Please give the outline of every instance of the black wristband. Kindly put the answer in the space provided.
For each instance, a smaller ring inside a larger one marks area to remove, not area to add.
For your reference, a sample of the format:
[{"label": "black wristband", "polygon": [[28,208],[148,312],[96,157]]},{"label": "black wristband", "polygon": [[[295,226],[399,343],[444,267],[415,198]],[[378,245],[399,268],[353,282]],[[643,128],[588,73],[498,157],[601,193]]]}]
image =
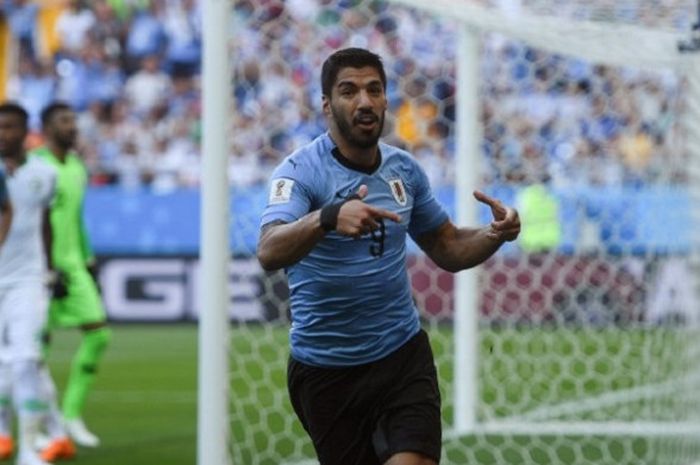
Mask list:
[{"label": "black wristband", "polygon": [[361,199],[359,195],[355,194],[347,198],[342,201],[327,205],[321,208],[320,213],[320,224],[323,230],[327,232],[335,230],[337,226],[337,221],[340,209],[345,203],[351,200]]},{"label": "black wristband", "polygon": [[343,201],[331,204],[322,207],[320,213],[320,224],[323,230],[327,232],[335,230],[337,226],[337,221],[340,209],[346,201]]}]

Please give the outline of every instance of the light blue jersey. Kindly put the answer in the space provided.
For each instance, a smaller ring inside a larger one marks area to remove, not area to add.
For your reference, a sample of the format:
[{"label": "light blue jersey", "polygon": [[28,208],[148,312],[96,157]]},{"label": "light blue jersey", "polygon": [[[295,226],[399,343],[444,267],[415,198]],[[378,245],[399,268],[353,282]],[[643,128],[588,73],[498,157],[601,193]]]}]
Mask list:
[{"label": "light blue jersey", "polygon": [[368,194],[364,201],[373,206],[395,212],[403,218],[399,224],[385,219],[385,236],[382,242],[380,230],[357,239],[330,232],[304,258],[287,269],[290,292],[292,323],[290,334],[291,354],[297,360],[311,365],[331,367],[357,365],[377,360],[393,352],[419,331],[418,313],[413,302],[406,264],[406,233],[414,237],[437,228],[448,219],[446,212],[434,198],[424,171],[408,153],[380,142],[381,163],[373,172],[367,173],[351,168],[348,162],[340,156],[330,136],[325,134],[289,156],[276,169],[272,175],[268,203],[262,217],[261,226],[276,221],[293,222],[313,211],[354,194],[363,183],[368,186]]}]

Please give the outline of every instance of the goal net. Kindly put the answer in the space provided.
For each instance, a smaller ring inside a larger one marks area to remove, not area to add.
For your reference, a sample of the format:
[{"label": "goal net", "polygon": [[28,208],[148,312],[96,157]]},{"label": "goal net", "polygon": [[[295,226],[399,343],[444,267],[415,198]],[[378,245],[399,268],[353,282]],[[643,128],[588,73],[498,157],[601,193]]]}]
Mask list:
[{"label": "goal net", "polygon": [[[443,400],[444,443],[442,464],[692,464],[700,461],[700,283],[698,226],[700,207],[700,53],[690,33],[697,14],[694,1],[528,0],[473,1],[463,0],[294,0],[234,1],[230,41],[234,82],[231,176],[233,184],[257,192],[242,209],[259,214],[266,200],[265,179],[282,157],[325,130],[320,110],[320,64],[334,49],[347,46],[367,47],[383,56],[388,77],[389,110],[384,140],[409,149],[426,169],[436,195],[461,225],[486,224],[491,216],[471,198],[472,189],[482,189],[519,208],[524,225],[520,240],[505,246],[483,266],[455,275],[440,270],[411,242],[407,262],[421,319],[433,343]],[[234,464],[316,464],[311,445],[291,409],[285,388],[289,317],[285,273],[260,273],[254,285],[257,301],[233,301],[235,321],[231,331],[231,452]],[[252,267],[258,216],[233,218],[234,252]]]}]

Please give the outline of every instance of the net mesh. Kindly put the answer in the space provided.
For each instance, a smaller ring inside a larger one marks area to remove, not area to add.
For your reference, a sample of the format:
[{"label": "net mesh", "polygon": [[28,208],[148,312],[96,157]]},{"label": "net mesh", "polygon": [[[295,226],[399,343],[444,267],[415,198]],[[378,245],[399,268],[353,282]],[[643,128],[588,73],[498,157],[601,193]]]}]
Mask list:
[{"label": "net mesh", "polygon": [[[455,280],[410,244],[407,263],[423,324],[430,334],[440,375],[445,435],[443,463],[688,464],[700,457],[697,431],[691,425],[700,423],[699,404],[697,249],[692,226],[697,217],[696,185],[693,116],[695,103],[685,67],[674,65],[671,48],[666,65],[615,65],[596,62],[575,46],[566,53],[483,28],[480,37],[479,83],[478,114],[482,132],[478,187],[521,209],[524,228],[519,242],[508,245],[479,269],[479,333],[477,430],[466,435],[453,430],[455,381],[453,324]],[[389,108],[384,141],[409,149],[425,168],[437,197],[454,213],[456,140],[456,51],[461,22],[417,7],[370,0],[236,1],[230,36],[236,109],[233,114],[231,179],[235,185],[260,185],[283,157],[325,130],[320,109],[320,65],[337,47],[362,46],[381,54],[387,71]],[[285,385],[289,314],[284,272],[260,274],[258,320],[237,322],[232,329],[232,453],[235,464],[315,463],[312,446],[290,408]],[[645,26],[629,58],[657,48],[656,31],[688,32],[696,9],[693,1],[504,1],[451,3],[483,7],[512,28],[523,15],[553,16],[572,21],[602,23],[614,33],[618,26]],[[239,236],[235,241],[238,253],[250,256],[255,250]],[[234,226],[234,232],[257,229],[257,217]],[[482,210],[481,223],[489,222],[489,212]]]}]

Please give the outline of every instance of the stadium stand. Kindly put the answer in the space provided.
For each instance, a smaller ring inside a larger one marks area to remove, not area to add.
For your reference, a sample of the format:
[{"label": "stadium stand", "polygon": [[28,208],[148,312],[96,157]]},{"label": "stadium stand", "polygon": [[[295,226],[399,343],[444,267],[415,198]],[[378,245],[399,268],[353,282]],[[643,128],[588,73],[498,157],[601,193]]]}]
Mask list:
[{"label": "stadium stand", "polygon": [[[128,188],[149,187],[163,191],[199,184],[201,5],[195,0],[117,0],[32,2],[25,0],[6,0],[1,8],[20,52],[7,74],[7,97],[19,101],[31,111],[35,130],[41,108],[54,98],[67,100],[81,112],[82,148],[95,185],[113,184]],[[454,61],[437,61],[435,57],[455,56],[450,23],[428,23],[428,17],[374,1],[368,7],[377,19],[370,20],[354,7],[357,1],[320,2],[309,0],[250,2],[236,1],[231,50],[235,78],[232,90],[235,97],[234,122],[237,136],[231,143],[231,182],[245,187],[263,182],[270,168],[291,149],[316,136],[323,129],[320,113],[308,111],[321,105],[314,60],[346,42],[379,50],[387,63],[392,116],[388,140],[413,150],[425,166],[434,185],[451,185],[453,172],[449,169],[454,150]],[[487,84],[483,117],[488,143],[483,145],[490,163],[508,165],[508,170],[485,170],[486,181],[528,181],[544,169],[551,174],[553,184],[641,184],[657,181],[677,125],[673,117],[680,83],[602,66],[590,67],[580,61],[543,53],[494,36],[485,42],[483,71]],[[632,105],[606,104],[605,95],[633,94]],[[664,21],[686,29],[689,18],[639,18],[637,22]],[[643,15],[628,6],[610,12],[614,15]],[[682,182],[682,171],[663,181]],[[661,11],[678,11],[666,0]],[[579,4],[579,18],[591,13]]]}]

